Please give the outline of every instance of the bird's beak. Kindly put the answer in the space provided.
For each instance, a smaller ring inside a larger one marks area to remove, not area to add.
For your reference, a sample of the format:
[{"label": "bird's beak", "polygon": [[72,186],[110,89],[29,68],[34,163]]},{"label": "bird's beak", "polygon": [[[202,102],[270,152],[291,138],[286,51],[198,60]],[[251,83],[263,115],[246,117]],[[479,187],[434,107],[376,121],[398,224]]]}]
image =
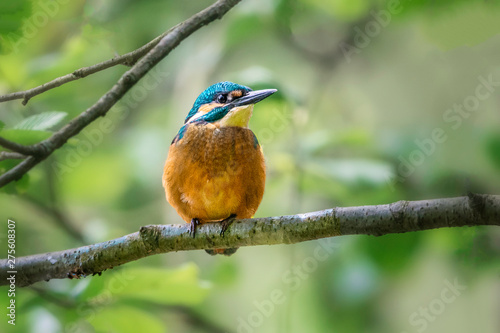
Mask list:
[{"label": "bird's beak", "polygon": [[252,91],[249,92],[245,95],[235,100],[230,103],[233,107],[237,107],[242,106],[254,104],[264,99],[273,94],[278,90],[276,89],[266,89],[262,90]]}]

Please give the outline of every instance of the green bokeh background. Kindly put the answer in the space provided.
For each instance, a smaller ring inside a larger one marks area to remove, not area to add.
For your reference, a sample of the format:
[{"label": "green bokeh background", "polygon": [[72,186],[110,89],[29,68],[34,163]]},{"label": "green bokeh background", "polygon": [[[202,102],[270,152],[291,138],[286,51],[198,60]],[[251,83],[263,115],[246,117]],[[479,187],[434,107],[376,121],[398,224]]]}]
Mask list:
[{"label": "green bokeh background", "polygon": [[[103,118],[98,120],[19,181],[0,190],[0,248],[6,253],[7,217],[17,223],[17,256],[56,251],[112,239],[138,230],[141,225],[183,223],[165,200],[160,178],[169,145],[198,94],[212,83],[229,79],[256,89],[277,88],[280,92],[257,106],[250,124],[264,148],[268,174],[264,198],[256,217],[301,213],[339,206],[353,206],[458,196],[473,192],[499,194],[500,184],[500,40],[500,6],[491,1],[279,0],[244,0],[223,18],[198,31],[182,43]],[[422,332],[500,332],[500,231],[496,228],[460,228],[376,237],[354,236],[290,245],[240,248],[233,257],[209,257],[203,250],[152,256],[83,280],[55,280],[16,291],[17,319],[15,329],[6,323],[7,289],[0,288],[1,332]],[[174,25],[209,5],[211,1],[182,1],[20,0],[13,3],[0,2],[0,94],[28,89],[62,75],[136,49]],[[0,135],[28,145],[45,138],[90,106],[115,83],[127,68],[118,66],[36,96],[24,107],[18,100],[0,104]],[[0,171],[10,169],[18,161],[2,161]],[[456,112],[456,106],[471,103],[470,111]],[[448,284],[464,286],[453,293]],[[494,83],[484,87],[484,80]]]}]

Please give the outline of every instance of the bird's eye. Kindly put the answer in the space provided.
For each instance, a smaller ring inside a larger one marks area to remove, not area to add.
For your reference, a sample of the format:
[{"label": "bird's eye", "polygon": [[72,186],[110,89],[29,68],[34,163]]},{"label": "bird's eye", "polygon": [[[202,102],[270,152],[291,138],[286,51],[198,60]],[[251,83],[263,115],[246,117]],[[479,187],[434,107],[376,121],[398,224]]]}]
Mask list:
[{"label": "bird's eye", "polygon": [[227,102],[227,96],[223,94],[221,94],[217,96],[217,99],[216,97],[217,102],[222,104]]}]

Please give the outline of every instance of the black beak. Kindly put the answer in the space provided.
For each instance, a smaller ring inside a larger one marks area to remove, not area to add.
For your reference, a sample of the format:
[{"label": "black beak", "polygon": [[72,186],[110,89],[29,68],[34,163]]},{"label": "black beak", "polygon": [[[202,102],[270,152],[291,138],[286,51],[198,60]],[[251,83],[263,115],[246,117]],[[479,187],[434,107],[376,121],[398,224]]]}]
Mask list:
[{"label": "black beak", "polygon": [[233,107],[235,107],[254,104],[264,99],[273,94],[278,90],[276,89],[265,89],[263,90],[251,91],[249,92],[245,95],[235,100],[230,103]]}]

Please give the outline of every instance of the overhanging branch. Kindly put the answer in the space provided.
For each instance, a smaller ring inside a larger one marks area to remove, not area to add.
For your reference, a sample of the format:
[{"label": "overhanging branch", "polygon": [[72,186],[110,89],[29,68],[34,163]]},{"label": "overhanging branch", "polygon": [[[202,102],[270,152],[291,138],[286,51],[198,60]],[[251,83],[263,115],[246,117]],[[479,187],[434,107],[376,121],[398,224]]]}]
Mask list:
[{"label": "overhanging branch", "polygon": [[[39,281],[61,278],[78,278],[96,274],[113,267],[151,255],[178,251],[280,244],[290,244],[333,236],[362,234],[379,236],[389,234],[419,231],[438,228],[489,225],[500,225],[500,195],[482,195],[472,194],[467,197],[462,197],[417,201],[400,201],[392,204],[354,207],[341,207],[310,213],[287,216],[237,220],[230,227],[223,238],[219,234],[221,226],[217,223],[210,223],[199,226],[195,239],[188,234],[188,225],[152,225],[143,227],[137,232],[110,241],[68,250],[16,258],[16,286],[27,286]],[[7,259],[2,259],[0,263],[0,284],[6,284],[9,270]]]},{"label": "overhanging branch", "polygon": [[[47,139],[31,146],[23,146],[0,137],[0,145],[19,153],[32,156],[27,158],[16,166],[0,176],[0,187],[20,178],[33,167],[39,163],[67,142],[68,139],[76,135],[87,126],[98,118],[105,115],[114,104],[119,100],[144,76],[186,38],[203,26],[222,17],[241,0],[220,0],[195,15],[169,30],[156,44],[155,40],[143,47],[137,56],[146,53],[132,68],[123,74],[116,84],[93,105]],[[135,62],[136,58],[128,60]]]}]

